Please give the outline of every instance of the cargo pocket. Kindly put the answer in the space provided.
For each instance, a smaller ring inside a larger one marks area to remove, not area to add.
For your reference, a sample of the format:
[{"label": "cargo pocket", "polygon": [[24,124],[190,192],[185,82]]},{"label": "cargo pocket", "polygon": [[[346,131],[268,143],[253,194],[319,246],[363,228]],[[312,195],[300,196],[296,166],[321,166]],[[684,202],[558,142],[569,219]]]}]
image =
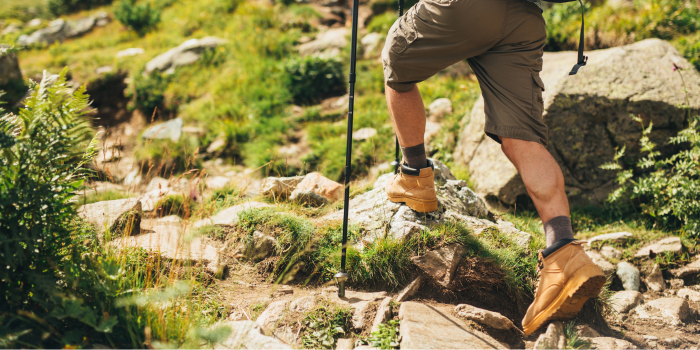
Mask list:
[{"label": "cargo pocket", "polygon": [[391,39],[390,50],[397,54],[402,54],[416,38],[416,33],[414,21],[414,17],[416,14],[416,8],[421,4],[419,3],[410,8],[407,13],[395,22],[390,31],[389,35]]},{"label": "cargo pocket", "polygon": [[543,109],[544,104],[543,97],[543,91],[545,91],[545,87],[538,73],[533,73],[532,76],[533,80],[532,97],[532,107],[531,116],[535,118],[539,121],[543,120],[542,119]]}]

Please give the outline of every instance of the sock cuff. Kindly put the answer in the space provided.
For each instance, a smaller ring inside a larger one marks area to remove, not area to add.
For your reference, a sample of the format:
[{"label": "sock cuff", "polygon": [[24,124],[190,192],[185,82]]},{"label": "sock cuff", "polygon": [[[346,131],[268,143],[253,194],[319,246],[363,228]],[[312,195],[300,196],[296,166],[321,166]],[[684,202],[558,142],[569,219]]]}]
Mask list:
[{"label": "sock cuff", "polygon": [[552,246],[555,243],[563,239],[574,239],[572,227],[570,218],[567,216],[559,216],[551,219],[544,224],[544,228],[547,246],[548,247]]},{"label": "sock cuff", "polygon": [[405,157],[419,157],[425,154],[426,154],[425,147],[425,145],[426,144],[422,143],[417,145],[409,147],[401,147],[402,152]]}]

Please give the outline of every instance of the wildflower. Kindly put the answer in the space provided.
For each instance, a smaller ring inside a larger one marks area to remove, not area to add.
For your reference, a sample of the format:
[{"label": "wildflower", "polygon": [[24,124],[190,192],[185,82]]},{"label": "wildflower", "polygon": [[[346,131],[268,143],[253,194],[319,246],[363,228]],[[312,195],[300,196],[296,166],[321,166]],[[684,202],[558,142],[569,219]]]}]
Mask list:
[{"label": "wildflower", "polygon": [[684,69],[680,66],[676,65],[676,63],[673,63],[673,69],[672,67],[673,72],[675,72],[679,70],[680,70]]}]

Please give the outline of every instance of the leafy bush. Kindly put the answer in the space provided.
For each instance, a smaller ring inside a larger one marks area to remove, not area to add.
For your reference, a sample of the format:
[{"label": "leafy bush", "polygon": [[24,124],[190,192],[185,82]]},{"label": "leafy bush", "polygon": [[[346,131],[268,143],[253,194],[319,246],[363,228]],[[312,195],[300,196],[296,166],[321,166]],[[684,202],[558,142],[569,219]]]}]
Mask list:
[{"label": "leafy bush", "polygon": [[[648,135],[652,129],[652,122],[644,129],[643,135],[639,142],[642,152],[647,154],[636,163],[637,170],[648,171],[642,175],[635,177],[635,169],[625,169],[619,160],[625,155],[625,146],[617,152],[613,162],[603,165],[603,169],[618,171],[617,180],[619,187],[609,195],[609,202],[627,202],[640,209],[642,214],[667,228],[674,229],[680,227],[688,235],[695,238],[700,238],[700,169],[698,165],[700,160],[700,117],[695,117],[690,120],[689,127],[679,132],[677,136],[670,138],[669,143],[689,147],[665,159],[658,159],[660,153],[655,151],[656,145],[650,141]],[[643,125],[641,118],[632,116],[633,119]]]},{"label": "leafy bush", "polygon": [[168,86],[170,80],[157,73],[153,73],[145,77],[139,74],[135,76],[132,86],[126,92],[126,97],[130,99],[129,108],[132,110],[138,109],[147,117],[152,115],[156,109],[163,110],[165,106],[165,98],[164,93]]},{"label": "leafy bush", "polygon": [[162,217],[172,215],[177,215],[185,219],[189,218],[191,212],[195,205],[195,201],[191,197],[180,194],[171,194],[159,199],[155,206],[155,214]]},{"label": "leafy bush", "polygon": [[291,92],[294,103],[301,105],[306,105],[320,102],[324,98],[345,93],[346,89],[344,77],[344,70],[342,62],[336,59],[328,59],[316,57],[303,57],[305,58],[292,59],[285,65],[284,69],[287,74],[287,86]]},{"label": "leafy bush", "polygon": [[679,51],[696,69],[700,70],[700,35],[697,34],[692,36],[684,37],[679,38],[675,43]]},{"label": "leafy bush", "polygon": [[369,345],[370,347],[382,349],[398,349],[400,344],[400,338],[399,334],[400,326],[400,321],[396,320],[390,320],[385,323],[380,324],[378,331],[374,332],[366,339],[361,339],[360,342],[364,345]]},{"label": "leafy bush", "polygon": [[48,0],[48,6],[49,12],[55,16],[59,16],[71,13],[89,9],[97,7],[111,4],[113,0]]},{"label": "leafy bush", "polygon": [[389,30],[394,23],[398,18],[396,14],[392,12],[387,12],[373,17],[370,22],[367,28],[369,32],[381,33],[382,34],[387,34]]},{"label": "leafy bush", "polygon": [[159,10],[151,7],[150,3],[139,5],[135,4],[135,0],[122,0],[116,7],[114,11],[115,17],[123,24],[127,27],[135,31],[138,35],[143,36],[150,31],[160,22],[161,14]]},{"label": "leafy bush", "polygon": [[303,347],[311,349],[335,349],[337,340],[344,337],[349,338],[349,331],[351,328],[352,310],[348,308],[342,308],[331,304],[327,302],[323,302],[307,313],[306,317],[302,321],[302,332],[301,336]]}]

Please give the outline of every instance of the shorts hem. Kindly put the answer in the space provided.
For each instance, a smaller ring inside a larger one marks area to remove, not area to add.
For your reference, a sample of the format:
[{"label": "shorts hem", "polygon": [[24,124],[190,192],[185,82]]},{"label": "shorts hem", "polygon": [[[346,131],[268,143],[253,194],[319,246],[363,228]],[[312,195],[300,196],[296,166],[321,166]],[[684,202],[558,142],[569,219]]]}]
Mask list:
[{"label": "shorts hem", "polygon": [[402,83],[390,82],[386,82],[386,85],[390,88],[396,91],[401,93],[408,92],[412,90],[416,84],[414,83]]},{"label": "shorts hem", "polygon": [[548,140],[540,136],[531,130],[519,127],[499,126],[486,122],[484,130],[486,134],[500,144],[502,142],[498,137],[503,137],[535,142],[536,142],[546,147],[548,144]]}]

